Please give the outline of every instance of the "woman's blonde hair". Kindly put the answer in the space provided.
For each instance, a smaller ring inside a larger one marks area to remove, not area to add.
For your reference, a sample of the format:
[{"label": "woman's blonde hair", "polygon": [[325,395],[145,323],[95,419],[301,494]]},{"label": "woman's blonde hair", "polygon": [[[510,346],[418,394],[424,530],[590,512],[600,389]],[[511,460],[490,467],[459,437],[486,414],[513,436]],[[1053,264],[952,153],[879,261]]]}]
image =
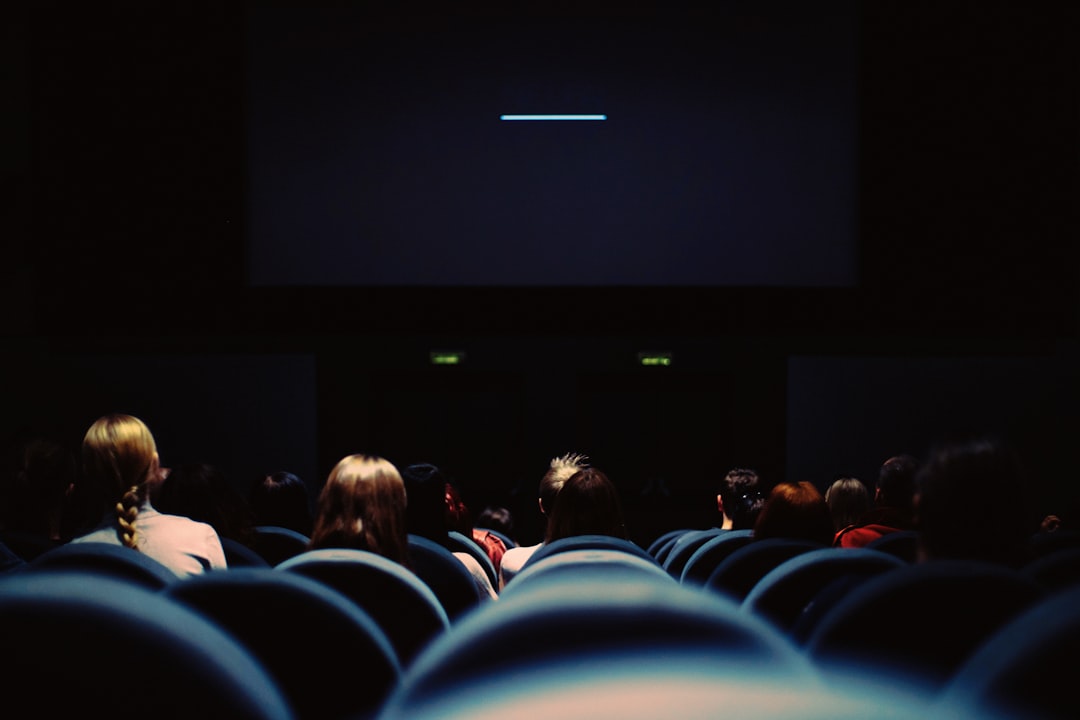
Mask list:
[{"label": "woman's blonde hair", "polygon": [[392,463],[381,457],[356,454],[341,459],[330,473],[318,497],[316,515],[309,545],[311,549],[335,547],[368,550],[408,566],[408,549],[406,515],[406,492],[402,476]]},{"label": "woman's blonde hair", "polygon": [[110,503],[114,502],[118,523],[118,535],[125,546],[135,548],[138,538],[136,524],[139,508],[148,493],[147,481],[160,469],[155,441],[148,427],[138,417],[122,414],[108,414],[95,421],[87,431],[82,444],[82,463],[86,478],[102,490]]}]

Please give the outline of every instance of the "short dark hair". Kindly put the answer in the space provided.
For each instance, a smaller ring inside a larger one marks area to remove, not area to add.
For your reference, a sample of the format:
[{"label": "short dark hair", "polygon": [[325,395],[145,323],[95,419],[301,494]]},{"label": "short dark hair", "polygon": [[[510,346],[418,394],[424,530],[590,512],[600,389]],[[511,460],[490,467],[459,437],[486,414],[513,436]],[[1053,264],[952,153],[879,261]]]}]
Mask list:
[{"label": "short dark hair", "polygon": [[876,484],[876,490],[879,494],[877,501],[878,505],[912,510],[916,488],[915,478],[919,468],[919,462],[913,455],[903,454],[888,458],[880,467]]},{"label": "short dark hair", "polygon": [[737,467],[728,471],[719,481],[717,491],[723,504],[725,514],[732,519],[732,529],[751,529],[766,499],[761,479],[756,470],[743,467]]}]

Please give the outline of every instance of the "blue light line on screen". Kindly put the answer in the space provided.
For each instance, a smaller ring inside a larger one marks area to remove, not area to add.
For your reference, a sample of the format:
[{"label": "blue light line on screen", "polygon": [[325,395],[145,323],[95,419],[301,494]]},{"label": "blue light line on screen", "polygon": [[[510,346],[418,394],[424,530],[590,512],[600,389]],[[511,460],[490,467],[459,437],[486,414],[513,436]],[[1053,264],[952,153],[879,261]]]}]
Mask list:
[{"label": "blue light line on screen", "polygon": [[604,114],[504,114],[500,116],[500,120],[505,121],[605,121],[608,117]]}]

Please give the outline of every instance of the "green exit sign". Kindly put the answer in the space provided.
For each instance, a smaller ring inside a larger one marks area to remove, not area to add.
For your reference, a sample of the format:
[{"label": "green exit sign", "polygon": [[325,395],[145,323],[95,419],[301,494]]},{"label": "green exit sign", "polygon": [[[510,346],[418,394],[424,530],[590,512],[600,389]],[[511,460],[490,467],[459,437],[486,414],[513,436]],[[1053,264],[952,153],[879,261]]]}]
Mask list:
[{"label": "green exit sign", "polygon": [[641,366],[670,366],[672,363],[672,354],[665,352],[660,353],[652,352],[642,352],[638,354],[638,360]]},{"label": "green exit sign", "polygon": [[434,365],[459,365],[463,363],[465,359],[465,353],[457,351],[433,351],[429,353],[430,363]]}]

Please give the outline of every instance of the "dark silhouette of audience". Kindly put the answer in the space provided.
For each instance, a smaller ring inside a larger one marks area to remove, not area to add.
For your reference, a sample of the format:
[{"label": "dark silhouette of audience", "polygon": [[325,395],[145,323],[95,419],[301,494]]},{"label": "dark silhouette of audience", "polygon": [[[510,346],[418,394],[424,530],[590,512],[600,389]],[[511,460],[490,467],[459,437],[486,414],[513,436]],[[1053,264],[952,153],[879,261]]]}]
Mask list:
[{"label": "dark silhouette of audience", "polygon": [[350,548],[373,552],[409,568],[405,485],[399,470],[389,460],[376,456],[354,454],[342,458],[331,471],[318,497],[312,532],[309,541],[309,549],[336,548]]},{"label": "dark silhouette of audience", "polygon": [[871,502],[869,492],[861,480],[853,477],[843,476],[834,480],[827,489],[824,496],[832,518],[834,530],[838,533],[857,524],[871,508]]},{"label": "dark silhouette of audience", "polygon": [[285,471],[279,471],[257,477],[251,484],[248,494],[248,501],[253,517],[254,525],[286,528],[307,536],[311,536],[313,519],[311,497],[306,483],[296,474]]},{"label": "dark silhouette of audience", "polygon": [[1001,439],[989,437],[944,442],[934,450],[916,477],[915,515],[919,537],[919,559],[923,561],[941,558],[975,559],[1019,568],[1030,559],[1029,544],[1033,529],[1027,519],[1030,515],[1030,500],[1024,490],[1028,485],[1025,469],[1017,453]]},{"label": "dark silhouette of audience", "polygon": [[754,539],[773,538],[786,538],[803,539],[830,545],[834,536],[832,517],[824,497],[814,485],[807,481],[777,483],[767,497],[753,529]]},{"label": "dark silhouette of audience", "polygon": [[903,454],[888,458],[879,468],[871,507],[861,520],[838,531],[833,543],[839,547],[864,547],[881,536],[898,531],[914,530],[915,477],[919,469],[919,461],[913,455]]},{"label": "dark silhouette of audience", "polygon": [[212,525],[185,517],[159,512],[151,503],[151,487],[160,482],[163,473],[154,439],[149,429],[141,419],[125,414],[108,414],[96,420],[87,431],[82,444],[83,478],[100,489],[105,502],[100,523],[94,530],[74,538],[71,542],[103,542],[122,545],[150,556],[183,577],[227,566],[220,538]]},{"label": "dark silhouette of audience", "polygon": [[57,441],[42,436],[32,436],[15,441],[6,453],[0,497],[0,539],[11,551],[24,560],[32,560],[43,552],[58,546],[70,539],[68,524],[72,523],[74,510],[69,501],[77,479],[75,454]]},{"label": "dark silhouette of audience", "polygon": [[581,535],[606,535],[629,540],[620,497],[616,487],[604,472],[596,468],[590,467],[578,471],[566,480],[557,494],[547,527],[545,544],[564,538]]},{"label": "dark silhouette of audience", "polygon": [[[432,541],[444,547],[462,562],[469,571],[482,597],[495,598],[498,592],[478,560],[469,553],[460,550],[449,538],[450,527],[448,518],[451,514],[447,499],[448,479],[439,467],[430,463],[414,463],[405,467],[402,473],[408,500],[406,512],[408,532]],[[464,536],[471,540],[471,531]]]},{"label": "dark silhouette of audience", "polygon": [[220,467],[204,463],[185,463],[172,466],[160,482],[152,489],[151,496],[154,507],[163,512],[183,516],[209,524],[216,530],[220,538],[227,538],[250,547],[253,541],[253,517],[245,497],[229,481]]},{"label": "dark silhouette of audience", "polygon": [[764,485],[757,471],[749,468],[732,468],[720,480],[717,490],[717,508],[722,517],[721,529],[730,530],[752,529],[765,501]]},{"label": "dark silhouette of audience", "polygon": [[513,513],[507,507],[487,505],[477,515],[473,525],[478,528],[495,531],[515,545],[517,541],[515,530]]}]

